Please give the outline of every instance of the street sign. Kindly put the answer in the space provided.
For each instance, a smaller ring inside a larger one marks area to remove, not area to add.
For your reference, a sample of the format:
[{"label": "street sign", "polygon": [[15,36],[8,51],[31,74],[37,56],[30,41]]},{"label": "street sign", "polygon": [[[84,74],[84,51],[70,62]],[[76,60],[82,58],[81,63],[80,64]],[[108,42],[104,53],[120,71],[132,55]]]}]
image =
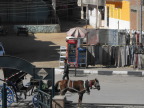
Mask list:
[{"label": "street sign", "polygon": [[33,77],[34,75],[35,79],[44,80],[49,80],[53,79],[54,75],[54,68],[35,68],[35,71]]},{"label": "street sign", "polygon": [[48,74],[48,72],[44,71],[46,70],[42,68],[42,69],[39,70],[37,74],[40,78],[41,76],[43,80]]},{"label": "street sign", "polygon": [[55,90],[54,86],[55,82],[55,73],[54,68],[35,68],[34,71],[33,75],[34,79],[41,80],[51,80],[52,82],[52,98],[54,96]]}]

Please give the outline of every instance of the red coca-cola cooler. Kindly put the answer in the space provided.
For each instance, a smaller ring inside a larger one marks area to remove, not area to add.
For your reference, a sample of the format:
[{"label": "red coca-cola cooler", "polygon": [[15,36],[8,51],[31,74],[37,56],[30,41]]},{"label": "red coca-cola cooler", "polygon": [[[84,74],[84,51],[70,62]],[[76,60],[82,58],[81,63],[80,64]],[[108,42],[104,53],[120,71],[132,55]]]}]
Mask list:
[{"label": "red coca-cola cooler", "polygon": [[67,50],[66,54],[68,61],[68,62],[72,68],[74,66],[77,67],[78,67],[78,54],[77,50],[78,44],[77,38],[69,37],[66,38],[67,46]]},{"label": "red coca-cola cooler", "polygon": [[67,51],[66,55],[67,55],[68,62],[72,68],[73,67],[75,66],[76,67],[81,67],[86,66],[87,62],[86,64],[87,60],[86,62],[86,47],[84,47],[82,46],[83,42],[83,38],[79,38],[70,37],[66,38],[67,46]]}]

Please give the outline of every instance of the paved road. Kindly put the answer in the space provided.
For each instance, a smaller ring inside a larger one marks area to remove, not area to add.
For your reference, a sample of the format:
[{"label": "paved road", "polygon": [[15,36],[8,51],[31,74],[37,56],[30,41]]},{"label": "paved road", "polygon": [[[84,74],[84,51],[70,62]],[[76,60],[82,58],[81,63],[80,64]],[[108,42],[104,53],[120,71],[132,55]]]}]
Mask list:
[{"label": "paved road", "polygon": [[[91,91],[90,95],[84,94],[83,101],[83,103],[114,103],[131,104],[143,104],[144,102],[144,77],[125,76],[123,75],[115,75],[111,76],[103,75],[90,74],[86,76],[76,77],[71,77],[69,78],[73,80],[82,79],[82,80],[98,78],[99,82],[100,80],[101,90],[99,91],[95,90],[95,89]],[[78,99],[78,95],[77,94],[67,93],[66,96],[67,100],[72,101],[72,103],[76,103]],[[61,78],[61,75],[57,75],[56,78],[57,80]]]},{"label": "paved road", "polygon": [[[75,76],[71,74],[70,77],[70,79],[75,80],[82,79],[82,80],[98,78],[99,82],[100,81],[101,89],[100,91],[94,90],[96,89],[92,90],[91,91],[90,95],[84,94],[83,101],[84,105],[86,104],[90,106],[86,108],[94,108],[96,108],[91,106],[95,106],[98,103],[117,104],[143,104],[144,102],[144,77],[129,76],[123,75],[106,75],[88,74],[82,74]],[[23,98],[20,102],[22,103],[15,103],[9,108],[33,108],[32,101],[31,103],[32,97],[32,95],[25,100]],[[78,96],[77,94],[73,94],[69,92],[66,95],[66,99],[72,104],[70,105],[75,105],[76,102],[77,104]],[[136,106],[128,106],[124,107],[121,105],[121,107],[113,107],[113,104],[112,106],[98,107],[99,108],[144,108],[144,106],[140,107]],[[55,78],[56,81],[61,80],[62,76],[63,75],[56,75]],[[87,107],[83,107],[85,108]]]}]

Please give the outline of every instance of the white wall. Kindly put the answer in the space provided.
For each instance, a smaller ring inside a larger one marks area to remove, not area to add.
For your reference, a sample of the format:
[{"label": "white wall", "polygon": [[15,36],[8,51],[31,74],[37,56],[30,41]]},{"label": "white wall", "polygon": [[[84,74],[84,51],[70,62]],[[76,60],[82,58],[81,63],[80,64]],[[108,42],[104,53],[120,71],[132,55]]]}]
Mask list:
[{"label": "white wall", "polygon": [[[130,29],[130,23],[131,22],[122,20],[111,18],[109,18],[109,26],[107,27],[106,25],[108,24],[102,24],[101,15],[99,11],[98,14],[98,20],[97,27],[99,27],[106,26],[103,28],[115,29],[119,29],[117,28],[122,29]],[[95,8],[91,11],[90,9],[89,12],[89,23],[92,27],[96,28],[96,8]],[[105,22],[107,21],[102,21]],[[119,25],[118,23],[119,21]]]},{"label": "white wall", "polygon": [[[91,12],[89,9],[89,23],[92,27],[96,28],[96,8],[94,8]],[[101,15],[99,11],[98,12],[98,17],[97,21],[98,19],[97,26],[98,27],[100,27],[102,22],[101,21]]]},{"label": "white wall", "polygon": [[[107,28],[112,29],[119,29],[117,28],[122,29],[130,29],[130,23],[131,22],[122,20],[111,18],[109,18],[109,27]],[[118,23],[119,21],[119,25]]]}]

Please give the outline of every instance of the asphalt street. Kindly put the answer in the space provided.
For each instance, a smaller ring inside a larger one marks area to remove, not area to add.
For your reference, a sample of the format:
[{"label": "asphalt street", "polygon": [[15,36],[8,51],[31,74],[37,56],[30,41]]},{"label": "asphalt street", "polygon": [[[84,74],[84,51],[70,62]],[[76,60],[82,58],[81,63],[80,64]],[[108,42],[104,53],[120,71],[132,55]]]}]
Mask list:
[{"label": "asphalt street", "polygon": [[[106,75],[88,74],[77,74],[77,76],[74,76],[74,74],[70,74],[70,80],[88,80],[96,78],[99,80],[101,88],[101,90],[99,91],[95,89],[91,89],[90,95],[89,95],[85,93],[83,97],[83,103],[88,104],[94,105],[99,103],[103,104],[143,104],[144,102],[144,77],[131,76],[123,75]],[[13,103],[11,107],[9,108],[33,108],[32,101],[31,103],[32,97],[33,96],[28,96],[27,100],[23,99],[19,101],[21,102],[17,103]],[[66,98],[68,102],[72,104],[77,103],[78,99],[78,95],[77,93],[73,94],[74,93],[67,92],[66,94]],[[56,76],[55,74],[55,82],[62,79],[62,75],[61,74],[57,74]],[[128,106],[126,108],[138,108],[140,107]],[[101,107],[104,108],[118,108],[116,107]],[[29,75],[27,78],[27,83],[29,79]],[[86,107],[89,108],[96,108],[94,107]],[[124,108],[126,107],[117,107],[120,108]],[[144,108],[144,106],[143,106],[139,108]],[[2,77],[2,73],[0,76]]]},{"label": "asphalt street", "polygon": [[[101,90],[99,91],[95,89],[92,89],[89,95],[85,93],[83,99],[83,103],[108,103],[108,104],[112,103],[118,104],[116,103],[123,104],[143,104],[144,102],[144,77],[127,76],[125,75],[110,75],[112,76],[105,75],[87,74],[88,75],[84,74],[86,75],[78,75],[76,78],[74,75],[70,75],[70,79],[73,80],[78,80],[80,79],[84,80],[88,79],[88,80],[96,78],[99,80],[101,88]],[[72,103],[76,103],[78,100],[78,96],[77,94],[73,94],[69,92],[66,95],[66,97],[68,101],[72,101]],[[60,80],[62,76],[63,75],[56,75],[56,80]]]}]

